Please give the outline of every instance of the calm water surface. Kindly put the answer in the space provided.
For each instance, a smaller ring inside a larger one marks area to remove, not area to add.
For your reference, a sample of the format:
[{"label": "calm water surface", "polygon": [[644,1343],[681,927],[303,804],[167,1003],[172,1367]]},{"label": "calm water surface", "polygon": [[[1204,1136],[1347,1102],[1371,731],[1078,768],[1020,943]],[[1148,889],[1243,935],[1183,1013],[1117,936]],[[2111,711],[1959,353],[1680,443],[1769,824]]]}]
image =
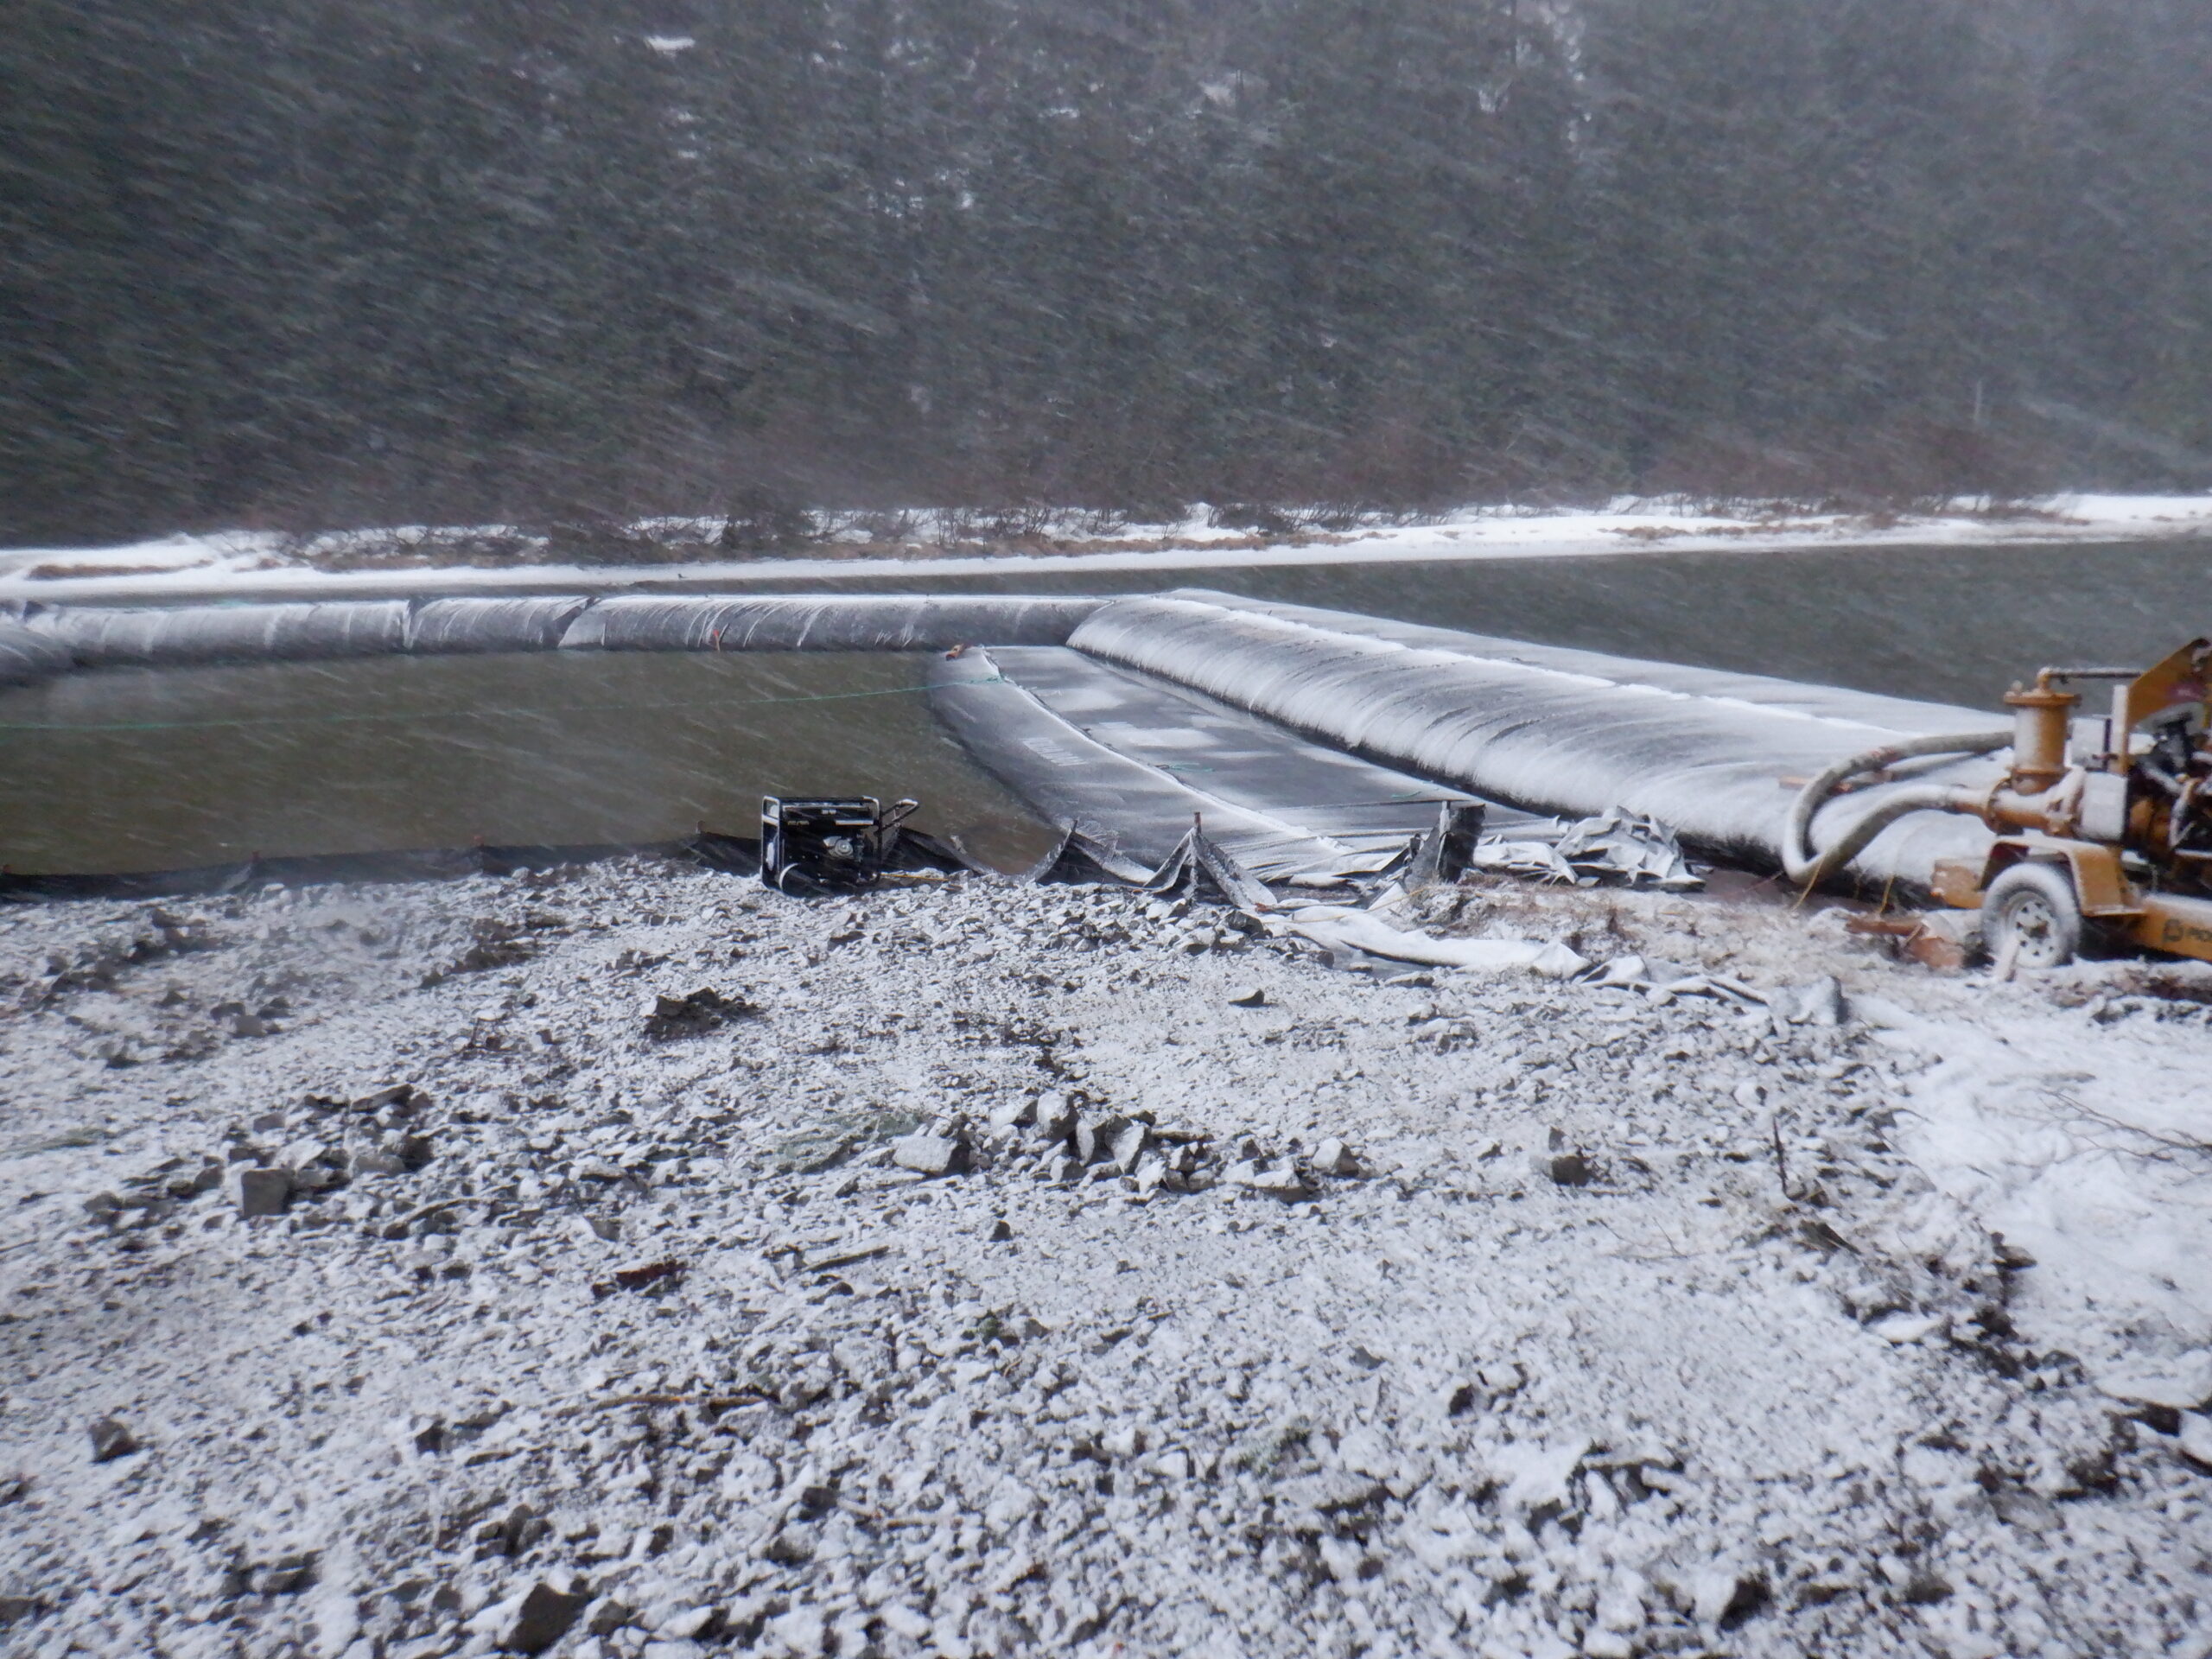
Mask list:
[{"label": "calm water surface", "polygon": [[544,653],[89,672],[0,696],[0,860],[19,872],[102,873],[185,868],[270,855],[507,844],[594,844],[677,839],[699,827],[756,835],[762,794],[872,794],[921,799],[918,828],[954,835],[988,861],[1018,868],[1044,849],[1046,834],[935,724],[919,692],[922,658],[880,654]]}]

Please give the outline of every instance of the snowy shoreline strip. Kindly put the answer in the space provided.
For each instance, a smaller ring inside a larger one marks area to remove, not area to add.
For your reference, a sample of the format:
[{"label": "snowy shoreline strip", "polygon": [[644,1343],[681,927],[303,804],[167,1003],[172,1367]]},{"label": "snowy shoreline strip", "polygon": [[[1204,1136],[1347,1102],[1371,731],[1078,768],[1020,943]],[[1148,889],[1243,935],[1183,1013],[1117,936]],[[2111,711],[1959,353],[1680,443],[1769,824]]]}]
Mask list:
[{"label": "snowy shoreline strip", "polygon": [[[283,538],[264,532],[218,532],[97,549],[0,549],[0,598],[18,601],[140,603],[217,599],[407,596],[443,592],[601,593],[884,579],[921,582],[1035,573],[1185,573],[1211,569],[1412,563],[1472,563],[1559,559],[1666,557],[1688,553],[1764,555],[1854,550],[1874,555],[1903,549],[2081,546],[2196,539],[2212,532],[2212,496],[2069,495],[2050,499],[2044,512],[2024,518],[1949,513],[1877,525],[1855,514],[1830,515],[1789,523],[1699,512],[1682,502],[1618,502],[1599,511],[1465,510],[1433,523],[1362,529],[1346,541],[1236,546],[1235,532],[1207,529],[1202,512],[1192,522],[1131,526],[1134,537],[1179,537],[1187,546],[1117,546],[1110,537],[1082,551],[753,558],[691,564],[435,566],[336,571],[278,564]],[[413,533],[359,531],[345,540]]]}]

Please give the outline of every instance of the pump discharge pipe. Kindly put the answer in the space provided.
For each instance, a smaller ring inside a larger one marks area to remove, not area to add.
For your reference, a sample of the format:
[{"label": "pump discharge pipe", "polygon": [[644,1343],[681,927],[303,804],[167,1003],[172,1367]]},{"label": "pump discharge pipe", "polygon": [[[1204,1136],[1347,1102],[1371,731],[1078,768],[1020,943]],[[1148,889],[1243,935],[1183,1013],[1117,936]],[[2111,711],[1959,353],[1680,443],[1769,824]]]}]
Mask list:
[{"label": "pump discharge pipe", "polygon": [[1958,785],[1929,785],[1892,791],[1828,847],[1815,853],[1811,847],[1810,827],[1817,810],[1849,779],[1866,772],[1884,771],[1902,760],[1937,755],[1980,756],[2016,742],[2015,732],[2001,730],[1967,734],[1929,735],[1860,753],[1833,763],[1805,785],[1794,800],[1781,843],[1785,872],[1790,880],[1809,889],[1840,873],[1885,830],[1905,814],[1933,809],[1980,816],[1989,793]]},{"label": "pump discharge pipe", "polygon": [[[1937,898],[1956,907],[1980,909],[1984,938],[2004,966],[2059,967],[2093,936],[2212,961],[2212,836],[2196,813],[2198,795],[2212,791],[2212,641],[2191,641],[2150,669],[2044,668],[2030,687],[2015,686],[2005,699],[2016,718],[2012,733],[1926,738],[1851,757],[1829,767],[1799,791],[1787,820],[1783,850],[1789,875],[1808,885],[1835,871],[1897,814],[1923,807],[1977,817],[1999,836],[1984,859],[1937,861],[1931,886]],[[1986,752],[2009,741],[2012,756],[2006,774],[1986,791],[1938,786],[1898,790],[1827,849],[1815,853],[1808,839],[1813,814],[1846,779],[1916,753]],[[2075,755],[2069,752],[2080,696],[2059,682],[2120,681],[2099,752]]]},{"label": "pump discharge pipe", "polygon": [[[2084,769],[2069,765],[2071,715],[2081,702],[2079,695],[2058,690],[2054,680],[2133,679],[2138,671],[2106,668],[2044,668],[2030,688],[2015,685],[2004,700],[2015,714],[2011,730],[1921,737],[1837,760],[1807,784],[1793,802],[1781,847],[1789,879],[1809,887],[1838,873],[1891,823],[1914,810],[1947,810],[1980,818],[1991,830],[2070,836],[2077,829],[2087,779]],[[1983,754],[2010,746],[2013,757],[2007,775],[1987,791],[1954,785],[1928,785],[1894,791],[1827,848],[1815,853],[1810,841],[1811,821],[1821,804],[1848,779],[1910,758],[1942,754]]]}]

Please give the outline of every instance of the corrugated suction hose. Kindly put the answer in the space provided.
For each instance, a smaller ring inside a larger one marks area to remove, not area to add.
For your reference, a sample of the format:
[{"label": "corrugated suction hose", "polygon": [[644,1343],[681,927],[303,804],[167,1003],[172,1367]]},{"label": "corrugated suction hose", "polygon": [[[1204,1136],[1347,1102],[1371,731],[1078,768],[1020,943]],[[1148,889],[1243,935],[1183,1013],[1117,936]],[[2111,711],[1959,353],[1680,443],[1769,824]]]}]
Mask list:
[{"label": "corrugated suction hose", "polygon": [[1911,812],[1927,810],[1976,811],[1983,798],[1982,792],[1960,785],[1929,785],[1902,789],[1888,795],[1831,846],[1815,854],[1810,847],[1810,828],[1815,813],[1846,779],[1860,773],[1882,770],[1902,760],[1942,754],[1977,755],[2008,747],[2014,741],[2012,729],[1980,733],[1928,735],[1856,754],[1837,761],[1810,780],[1799,792],[1793,803],[1781,843],[1785,872],[1791,880],[1810,887],[1841,870],[1896,820]]}]

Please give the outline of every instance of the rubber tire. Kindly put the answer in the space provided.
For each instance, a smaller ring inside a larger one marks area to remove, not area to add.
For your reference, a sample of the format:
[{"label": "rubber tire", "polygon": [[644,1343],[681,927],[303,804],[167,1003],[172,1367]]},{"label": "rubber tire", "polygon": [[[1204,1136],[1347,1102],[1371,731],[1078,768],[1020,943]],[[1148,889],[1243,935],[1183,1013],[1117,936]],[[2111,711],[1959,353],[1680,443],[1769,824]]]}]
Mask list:
[{"label": "rubber tire", "polygon": [[2041,969],[2066,966],[2082,953],[2085,925],[2069,868],[2048,861],[2022,861],[2007,868],[1987,888],[1982,905],[1982,934],[1991,960],[2003,963],[2015,938],[2011,963],[2017,969]]}]

